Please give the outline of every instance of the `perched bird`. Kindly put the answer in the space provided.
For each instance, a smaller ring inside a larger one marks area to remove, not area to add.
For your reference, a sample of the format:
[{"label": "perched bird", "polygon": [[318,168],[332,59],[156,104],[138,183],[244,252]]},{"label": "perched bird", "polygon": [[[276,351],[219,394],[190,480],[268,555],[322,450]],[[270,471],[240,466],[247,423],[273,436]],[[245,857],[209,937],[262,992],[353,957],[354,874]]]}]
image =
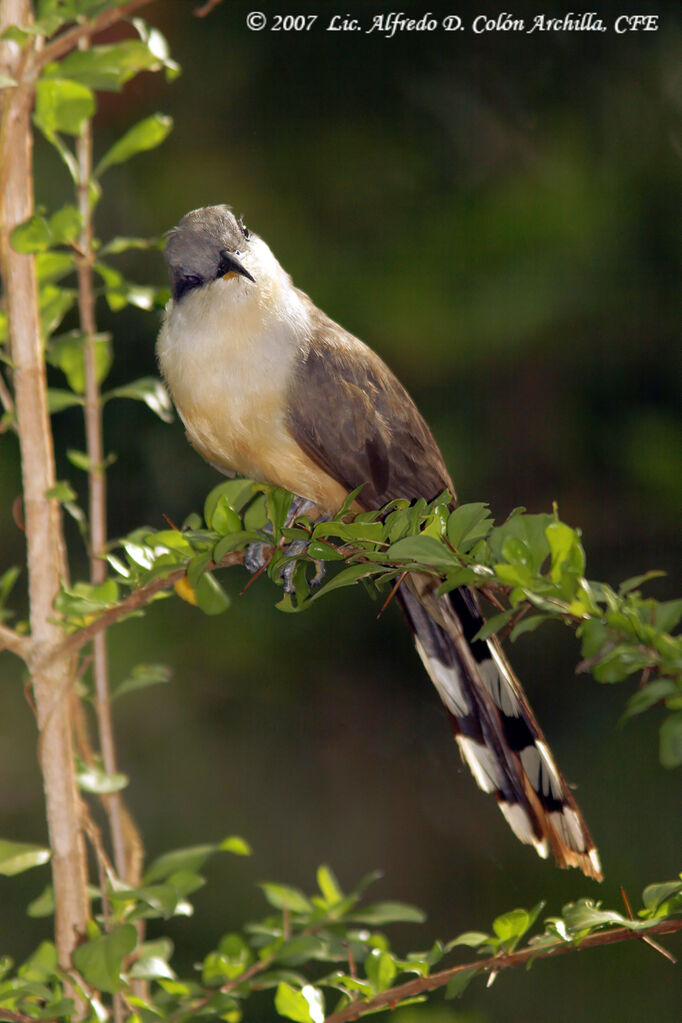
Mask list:
[{"label": "perched bird", "polygon": [[[279,486],[314,503],[322,515],[336,512],[350,491],[365,483],[356,501],[364,509],[376,509],[395,498],[431,500],[447,488],[454,495],[453,485],[435,440],[413,401],[379,356],[328,317],[293,282],[264,241],[246,228],[225,204],[189,211],[169,233],[165,251],[173,290],[156,347],[161,369],[193,446],[215,468]],[[447,710],[461,754],[482,790],[495,794],[500,809],[517,837],[544,857],[551,851],[561,867],[577,866],[589,877],[602,879],[599,858],[583,817],[496,638],[473,639],[483,622],[474,593],[465,587],[438,597],[438,579],[413,572],[401,586],[398,595],[421,658]]]}]

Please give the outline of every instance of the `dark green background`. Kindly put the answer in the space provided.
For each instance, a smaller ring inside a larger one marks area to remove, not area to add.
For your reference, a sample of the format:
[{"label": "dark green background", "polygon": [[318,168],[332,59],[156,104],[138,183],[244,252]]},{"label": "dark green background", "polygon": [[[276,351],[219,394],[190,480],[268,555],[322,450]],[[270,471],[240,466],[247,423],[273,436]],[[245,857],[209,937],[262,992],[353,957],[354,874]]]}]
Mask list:
[{"label": "dark green background", "polygon": [[[601,4],[608,33],[348,35],[323,31],[328,15],[348,13],[364,21],[396,5],[225,3],[204,21],[192,17],[193,4],[169,0],[148,9],[185,72],[170,88],[160,76],[142,75],[117,96],[100,97],[98,153],[139,118],[158,109],[173,114],[176,129],[161,149],[108,172],[96,222],[100,235],[162,233],[192,207],[228,201],[269,244],[293,277],[326,311],[377,349],[410,388],[442,447],[462,500],[488,500],[499,519],[517,505],[546,512],[555,499],[565,520],[584,529],[590,576],[614,582],[648,568],[668,568],[671,576],[651,587],[656,596],[674,595],[680,550],[679,314],[674,301],[680,266],[680,27],[671,5]],[[279,595],[265,579],[239,597],[246,575],[234,569],[223,580],[235,600],[226,616],[210,620],[180,601],[165,601],[111,633],[113,679],[120,680],[138,660],[172,665],[173,683],[122,700],[115,716],[121,769],[132,777],[126,798],[142,828],[150,857],[165,849],[241,833],[254,845],[252,860],[222,859],[208,869],[213,886],[198,895],[196,918],[170,924],[180,962],[189,967],[222,934],[262,908],[254,881],[278,878],[312,889],[316,864],[329,861],[345,886],[376,866],[386,873],[374,894],[418,903],[429,913],[427,925],[396,932],[398,952],[489,925],[494,914],[547,897],[549,913],[585,894],[618,908],[622,883],[635,903],[645,883],[670,879],[679,868],[679,780],[657,762],[657,714],[615,727],[631,685],[609,688],[573,671],[580,653],[572,636],[557,626],[521,639],[510,654],[597,839],[607,876],[603,887],[555,869],[516,842],[491,800],[479,792],[460,761],[443,713],[395,608],[381,619],[361,588],[336,594],[304,616],[289,618],[273,609]],[[471,988],[463,1001],[405,1011],[402,1021],[671,1021],[680,1018],[674,969],[661,957],[638,945],[590,952],[499,977],[491,992]],[[185,518],[218,479],[186,443],[180,423],[167,427],[134,402],[108,406],[106,447],[119,455],[110,473],[111,534]],[[8,654],[1,689],[0,834],[18,840],[45,840],[33,721]],[[158,316],[130,311],[113,318],[102,305],[99,326],[115,333],[114,383],[153,373]],[[27,953],[46,927],[23,917],[23,905],[46,881],[37,871],[1,883],[0,951]],[[11,521],[10,505],[20,488],[15,440],[7,435],[0,444],[2,563],[20,560],[23,539]],[[250,33],[244,17],[254,6],[273,13],[319,13],[311,33]],[[52,209],[67,199],[67,180],[57,159],[38,144],[37,199]],[[69,476],[85,501],[84,478],[65,461],[65,449],[83,446],[80,417],[64,412],[55,421],[60,477]],[[614,35],[613,17],[643,9],[661,16],[658,33]],[[140,253],[118,263],[133,280],[164,282],[162,256]],[[471,8],[404,3],[409,12],[461,13],[469,25]],[[514,15],[566,14],[567,5],[517,5]]]}]

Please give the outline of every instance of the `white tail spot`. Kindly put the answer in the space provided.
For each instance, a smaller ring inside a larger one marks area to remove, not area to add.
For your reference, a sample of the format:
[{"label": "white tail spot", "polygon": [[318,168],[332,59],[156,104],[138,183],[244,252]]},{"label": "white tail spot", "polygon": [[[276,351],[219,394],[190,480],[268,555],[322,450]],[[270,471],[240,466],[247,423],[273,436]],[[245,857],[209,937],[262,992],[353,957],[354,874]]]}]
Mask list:
[{"label": "white tail spot", "polygon": [[471,770],[480,788],[489,793],[502,789],[503,780],[498,763],[493,753],[486,747],[475,740],[459,734],[456,738],[463,756]]},{"label": "white tail spot", "polygon": [[520,804],[510,804],[506,802],[500,802],[499,807],[515,835],[525,844],[532,844],[541,858],[546,859],[550,850],[546,839],[538,839],[534,833],[531,821],[525,809]]},{"label": "white tail spot", "polygon": [[459,681],[457,666],[447,667],[435,657],[427,654],[419,638],[415,638],[415,646],[420,657],[445,706],[457,717],[466,717],[471,711],[470,705]]}]

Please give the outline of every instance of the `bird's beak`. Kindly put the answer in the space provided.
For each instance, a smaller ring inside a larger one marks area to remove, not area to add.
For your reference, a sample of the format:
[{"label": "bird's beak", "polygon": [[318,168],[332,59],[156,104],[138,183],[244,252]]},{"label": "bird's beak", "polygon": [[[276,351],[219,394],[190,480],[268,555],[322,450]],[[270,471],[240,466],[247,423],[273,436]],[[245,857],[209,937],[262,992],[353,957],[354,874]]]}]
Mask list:
[{"label": "bird's beak", "polygon": [[224,280],[228,280],[234,277],[243,276],[255,284],[255,279],[237,258],[233,254],[226,250],[221,253],[220,274]]}]

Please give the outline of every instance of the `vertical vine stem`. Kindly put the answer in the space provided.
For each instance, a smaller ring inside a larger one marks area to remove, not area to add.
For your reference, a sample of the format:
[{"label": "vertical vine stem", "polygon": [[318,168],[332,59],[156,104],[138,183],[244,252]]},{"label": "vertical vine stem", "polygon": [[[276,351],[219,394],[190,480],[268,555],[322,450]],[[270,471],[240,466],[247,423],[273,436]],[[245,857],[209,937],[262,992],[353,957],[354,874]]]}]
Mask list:
[{"label": "vertical vine stem", "polygon": [[[7,308],[15,403],[22,462],[23,503],[27,550],[31,638],[28,667],[36,666],[32,679],[39,730],[39,754],[45,794],[56,908],[55,932],[59,963],[69,969],[72,951],[85,929],[87,916],[86,871],[79,799],[76,786],[68,693],[74,669],[74,658],[58,657],[41,667],[37,667],[45,652],[59,643],[60,629],[54,618],[54,604],[66,566],[61,516],[57,501],[47,496],[55,483],[54,451],[47,405],[47,385],[39,315],[37,279],[34,256],[14,252],[9,241],[12,229],[33,214],[32,86],[18,75],[18,85],[3,92],[0,159],[4,187],[0,191],[0,255]],[[34,19],[30,0],[4,0],[0,6],[0,32],[12,24],[28,24]],[[12,42],[0,43],[0,69],[11,76],[21,70],[22,52]]]},{"label": "vertical vine stem", "polygon": [[[89,119],[84,124],[77,141],[77,156],[79,171],[77,197],[82,223],[77,261],[78,303],[81,330],[84,336],[83,345],[85,388],[85,402],[84,411],[89,483],[90,577],[93,584],[102,583],[106,577],[106,564],[102,558],[107,539],[106,476],[104,461],[101,398],[96,369],[96,328],[93,271],[94,258],[91,189],[92,161],[92,127]],[[116,773],[116,755],[111,714],[106,631],[102,631],[93,638],[93,671],[99,739],[104,767],[108,774]],[[115,792],[106,798],[105,805],[109,817],[116,870],[120,877],[126,879],[126,858],[120,795]],[[89,40],[83,37],[79,42],[79,49],[89,48]]]},{"label": "vertical vine stem", "polygon": [[[106,580],[106,563],[103,558],[107,542],[107,492],[105,459],[103,441],[102,403],[97,371],[97,330],[95,309],[93,228],[91,183],[93,162],[93,141],[91,120],[86,120],[77,141],[77,157],[79,172],[77,200],[82,222],[77,260],[78,302],[81,330],[84,336],[83,345],[85,389],[84,419],[89,469],[90,578],[94,585]],[[119,877],[134,887],[139,883],[141,840],[119,792],[102,797],[109,818],[115,866]],[[117,760],[112,719],[106,630],[102,630],[92,639],[93,669],[99,742],[105,771],[109,774],[116,774]],[[79,40],[79,49],[87,49],[91,43],[85,36]]]}]

